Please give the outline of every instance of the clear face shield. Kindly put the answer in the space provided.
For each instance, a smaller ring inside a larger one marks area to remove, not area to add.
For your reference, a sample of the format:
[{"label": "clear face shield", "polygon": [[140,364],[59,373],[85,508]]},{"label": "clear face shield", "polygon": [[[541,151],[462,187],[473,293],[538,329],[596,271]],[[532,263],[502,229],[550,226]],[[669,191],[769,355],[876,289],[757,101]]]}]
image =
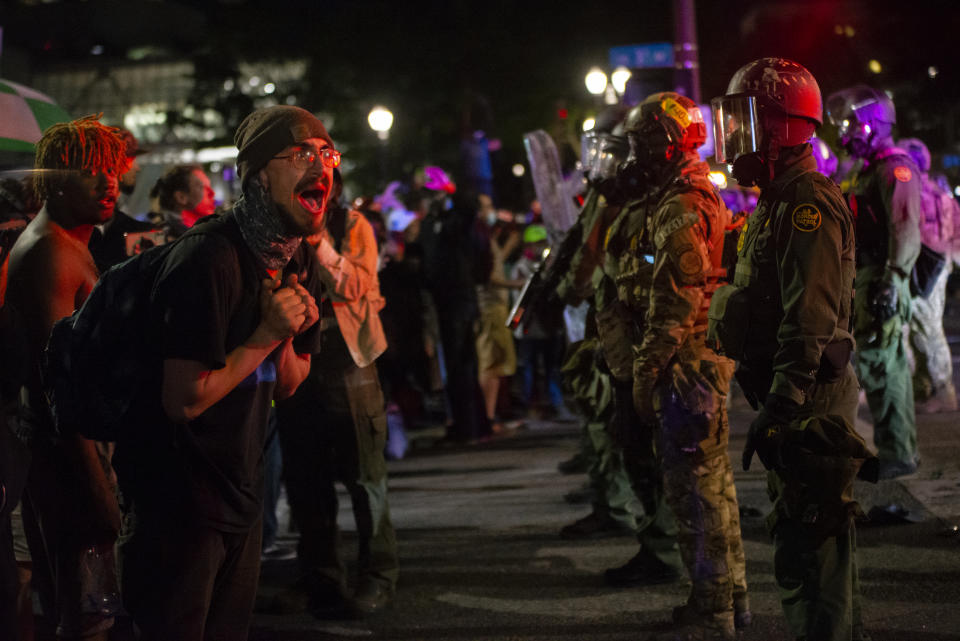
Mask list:
[{"label": "clear face shield", "polygon": [[757,97],[744,94],[716,97],[711,102],[714,121],[715,161],[732,164],[738,157],[760,151],[762,131]]},{"label": "clear face shield", "polygon": [[584,134],[581,139],[581,155],[580,160],[581,164],[581,168],[585,177],[589,177],[598,157],[600,144],[598,133],[591,131]]},{"label": "clear face shield", "polygon": [[884,128],[881,123],[895,121],[894,113],[886,113],[893,108],[887,109],[873,93],[857,88],[836,93],[829,98],[826,105],[829,121],[837,127],[839,143],[858,158],[869,150],[875,135],[888,135],[889,131],[876,131]]},{"label": "clear face shield", "polygon": [[627,140],[623,137],[610,134],[599,134],[598,139],[596,156],[593,164],[587,176],[590,181],[595,183],[616,178],[618,166],[626,160],[630,150]]}]

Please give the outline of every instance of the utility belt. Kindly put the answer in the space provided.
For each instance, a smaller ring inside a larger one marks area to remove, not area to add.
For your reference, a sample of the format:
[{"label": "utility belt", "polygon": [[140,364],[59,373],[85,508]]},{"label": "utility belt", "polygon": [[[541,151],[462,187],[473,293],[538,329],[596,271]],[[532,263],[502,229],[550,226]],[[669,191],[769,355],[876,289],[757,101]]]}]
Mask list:
[{"label": "utility belt", "polygon": [[[773,354],[767,359],[750,359],[740,360],[735,375],[747,399],[754,408],[758,409],[764,402],[773,380]],[[835,383],[842,379],[849,364],[853,346],[849,340],[843,339],[829,343],[821,353],[820,363],[815,375],[815,383],[830,384]]]}]

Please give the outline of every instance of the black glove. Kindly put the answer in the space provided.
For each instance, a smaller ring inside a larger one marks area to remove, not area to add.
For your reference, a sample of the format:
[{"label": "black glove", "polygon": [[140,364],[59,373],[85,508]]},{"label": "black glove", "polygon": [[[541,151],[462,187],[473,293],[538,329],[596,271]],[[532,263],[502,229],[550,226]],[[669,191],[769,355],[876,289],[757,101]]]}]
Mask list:
[{"label": "black glove", "polygon": [[765,403],[758,416],[751,424],[742,458],[742,466],[745,471],[749,470],[754,453],[758,454],[764,467],[769,470],[775,470],[783,467],[783,462],[781,456],[781,449],[786,436],[788,426],[794,419],[799,412],[800,405],[788,398],[774,394],[768,394]]},{"label": "black glove", "polygon": [[894,273],[887,269],[881,278],[870,285],[868,303],[871,314],[881,323],[887,321],[897,313],[899,296]]}]

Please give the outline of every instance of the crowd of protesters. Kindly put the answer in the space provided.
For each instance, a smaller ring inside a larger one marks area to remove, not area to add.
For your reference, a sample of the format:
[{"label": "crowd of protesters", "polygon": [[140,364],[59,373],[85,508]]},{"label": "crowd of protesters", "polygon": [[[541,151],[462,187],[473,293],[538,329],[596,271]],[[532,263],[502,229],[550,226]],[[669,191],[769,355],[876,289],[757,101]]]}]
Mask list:
[{"label": "crowd of protesters", "polygon": [[[400,570],[388,499],[386,458],[404,456],[405,430],[432,424],[445,427],[441,444],[468,446],[511,435],[530,419],[572,420],[559,370],[570,339],[560,309],[510,330],[510,310],[547,249],[548,227],[536,200],[523,212],[499,208],[490,195],[463,188],[441,167],[426,166],[381,194],[346,198],[335,142],[315,115],[285,106],[256,110],[235,132],[240,198],[219,205],[202,165],[171,165],[151,189],[151,212],[123,212],[123,197],[135,189],[141,149],[133,135],[89,117],[54,126],[38,142],[34,173],[27,179],[5,179],[0,190],[0,339],[2,370],[0,449],[0,634],[12,639],[34,639],[33,592],[59,638],[107,639],[118,615],[132,617],[142,639],[246,638],[262,561],[297,556],[301,581],[265,606],[278,613],[300,608],[324,619],[380,612],[394,596]],[[142,359],[149,384],[133,398],[139,429],[108,443],[62,431],[46,392],[44,347],[55,323],[81,307],[104,273],[155,246],[166,246],[150,285],[148,327],[157,349]],[[913,342],[916,399],[930,412],[957,409],[948,364],[942,365],[942,313],[948,267],[914,311]],[[347,487],[359,538],[356,576],[348,577],[340,546],[335,482]],[[924,242],[956,257],[956,239],[942,240],[944,221],[960,226],[954,200],[948,194],[931,206]],[[299,539],[295,552],[277,543],[276,508],[282,477]],[[727,209],[739,213],[756,207],[757,190],[731,188],[722,194]],[[902,141],[922,177],[928,181],[929,154],[919,141]],[[565,535],[588,536],[620,525],[594,516]],[[889,471],[889,479],[916,471],[918,456]],[[840,183],[851,169],[834,164],[819,169]],[[817,160],[829,160],[826,147],[814,141]]]},{"label": "crowd of protesters", "polygon": [[[106,126],[93,116],[51,127],[39,143],[34,172],[3,180],[2,261],[3,414],[2,457],[0,600],[4,639],[34,639],[34,590],[47,621],[61,638],[108,639],[117,616],[132,616],[143,639],[245,638],[260,561],[297,556],[302,576],[292,592],[265,606],[281,612],[298,607],[321,617],[364,616],[381,610],[393,597],[398,574],[396,542],[387,504],[385,453],[403,456],[404,426],[444,425],[446,443],[468,445],[511,433],[527,415],[567,417],[556,371],[563,347],[559,328],[516,337],[504,326],[509,307],[544,246],[546,235],[538,213],[495,210],[489,196],[463,193],[441,168],[428,167],[386,195],[345,201],[338,153],[320,121],[301,109],[280,107],[253,112],[236,133],[241,198],[235,203],[218,203],[202,165],[170,165],[150,189],[151,211],[124,212],[124,204],[136,187],[142,149],[130,131]],[[151,286],[149,332],[158,352],[142,357],[150,389],[137,393],[137,436],[101,442],[62,430],[45,390],[44,351],[53,323],[80,308],[103,274],[156,246],[170,247]],[[361,541],[356,579],[348,579],[340,556],[335,481],[348,487]],[[276,506],[282,477],[299,541],[296,551],[277,544]]]}]

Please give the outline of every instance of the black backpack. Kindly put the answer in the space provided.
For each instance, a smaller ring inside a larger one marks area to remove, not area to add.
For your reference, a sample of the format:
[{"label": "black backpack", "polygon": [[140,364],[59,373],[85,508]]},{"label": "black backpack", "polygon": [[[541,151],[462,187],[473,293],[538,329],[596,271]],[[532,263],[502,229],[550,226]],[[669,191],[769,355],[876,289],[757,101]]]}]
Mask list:
[{"label": "black backpack", "polygon": [[[116,441],[126,425],[135,420],[134,404],[145,385],[160,385],[160,360],[151,337],[156,336],[150,311],[154,282],[175,242],[153,247],[111,268],[102,275],[81,307],[71,315],[57,321],[53,326],[42,360],[42,379],[57,431],[61,436],[76,433],[93,440]],[[184,236],[218,231],[224,227],[224,219],[220,218],[197,225]]]}]

